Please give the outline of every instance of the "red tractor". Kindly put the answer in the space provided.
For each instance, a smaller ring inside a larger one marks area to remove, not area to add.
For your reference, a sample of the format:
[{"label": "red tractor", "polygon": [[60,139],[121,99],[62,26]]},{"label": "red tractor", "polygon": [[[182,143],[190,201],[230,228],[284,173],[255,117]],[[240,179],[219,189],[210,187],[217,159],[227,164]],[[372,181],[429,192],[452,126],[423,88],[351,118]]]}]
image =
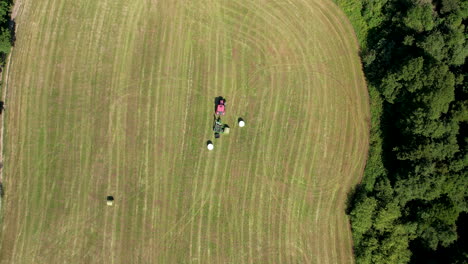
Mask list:
[{"label": "red tractor", "polygon": [[225,99],[221,97],[219,97],[216,104],[216,114],[219,115],[224,115],[225,113]]}]

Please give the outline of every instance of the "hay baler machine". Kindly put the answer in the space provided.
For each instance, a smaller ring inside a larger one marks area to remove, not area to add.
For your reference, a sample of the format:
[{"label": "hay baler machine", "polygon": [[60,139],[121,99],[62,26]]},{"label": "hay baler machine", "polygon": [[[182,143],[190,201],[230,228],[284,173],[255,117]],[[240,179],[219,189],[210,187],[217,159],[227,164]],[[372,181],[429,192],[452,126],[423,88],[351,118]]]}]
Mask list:
[{"label": "hay baler machine", "polygon": [[215,121],[213,126],[213,130],[214,132],[215,138],[219,138],[221,134],[229,134],[229,126],[225,124],[223,124],[219,116],[217,119],[215,116]]}]

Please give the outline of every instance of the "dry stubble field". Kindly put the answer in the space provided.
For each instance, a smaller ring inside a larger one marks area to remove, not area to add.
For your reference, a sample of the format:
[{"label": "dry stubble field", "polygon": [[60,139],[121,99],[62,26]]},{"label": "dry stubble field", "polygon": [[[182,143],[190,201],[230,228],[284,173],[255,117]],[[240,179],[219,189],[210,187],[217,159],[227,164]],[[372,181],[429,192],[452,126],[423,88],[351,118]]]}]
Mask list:
[{"label": "dry stubble field", "polygon": [[[367,92],[358,56],[358,48],[351,26],[331,0],[246,1],[242,0],[198,1],[148,0],[23,0],[17,18],[17,39],[9,67],[6,124],[3,215],[0,256],[0,263],[348,263],[353,261],[351,234],[344,207],[347,192],[361,177],[367,155],[369,114]],[[213,98],[220,95],[227,97],[228,109],[223,121],[231,125],[231,133],[215,141],[215,151],[207,152],[205,142],[212,138]],[[114,195],[116,201],[113,207],[105,206],[106,195]],[[242,116],[248,125],[239,129],[234,122]]]}]

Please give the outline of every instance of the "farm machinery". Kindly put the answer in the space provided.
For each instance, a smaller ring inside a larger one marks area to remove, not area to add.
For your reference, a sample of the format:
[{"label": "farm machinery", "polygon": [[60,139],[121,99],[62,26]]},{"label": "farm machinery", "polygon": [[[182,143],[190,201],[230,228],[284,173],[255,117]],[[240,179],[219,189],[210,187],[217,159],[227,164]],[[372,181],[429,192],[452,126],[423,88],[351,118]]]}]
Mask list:
[{"label": "farm machinery", "polygon": [[215,99],[215,113],[220,116],[225,114],[225,106],[226,101],[226,99],[220,96]]},{"label": "farm machinery", "polygon": [[[221,120],[221,116],[225,115],[226,100],[223,96],[219,96],[215,98],[214,105],[213,126],[212,128],[214,133],[215,139],[216,139],[220,138],[221,134],[229,134],[230,130],[230,127],[226,124],[224,124]],[[212,141],[208,140],[210,141],[207,141],[207,149],[211,151],[212,150],[214,149],[214,145]],[[238,122],[239,127],[244,127],[245,123],[243,119],[239,117]]]},{"label": "farm machinery", "polygon": [[219,138],[221,134],[229,134],[229,126],[225,124],[223,124],[220,117],[217,117],[215,116],[213,128],[214,133],[215,137],[215,138]]}]

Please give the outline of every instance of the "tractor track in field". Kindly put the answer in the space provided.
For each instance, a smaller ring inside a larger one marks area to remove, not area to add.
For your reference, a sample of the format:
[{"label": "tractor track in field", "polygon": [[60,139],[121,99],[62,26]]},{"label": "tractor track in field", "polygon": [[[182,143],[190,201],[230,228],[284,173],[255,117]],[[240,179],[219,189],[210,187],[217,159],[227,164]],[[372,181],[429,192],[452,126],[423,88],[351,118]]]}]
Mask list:
[{"label": "tractor track in field", "polygon": [[[4,129],[5,123],[4,118],[5,114],[4,110],[0,117],[1,121],[0,127],[0,224],[2,223],[1,219],[3,219],[3,215],[1,215],[3,213],[2,206],[2,199],[4,194],[3,183],[3,173],[4,161],[3,157],[4,149]],[[6,102],[7,97],[8,93],[8,78],[9,68],[11,61],[11,57],[14,50],[14,45],[10,51],[6,59],[6,66],[2,70],[0,77],[1,80],[4,80],[4,83],[2,84],[1,101]],[[22,1],[20,0],[14,2],[11,14],[11,20],[15,21],[16,17],[21,13],[23,5]]]}]

